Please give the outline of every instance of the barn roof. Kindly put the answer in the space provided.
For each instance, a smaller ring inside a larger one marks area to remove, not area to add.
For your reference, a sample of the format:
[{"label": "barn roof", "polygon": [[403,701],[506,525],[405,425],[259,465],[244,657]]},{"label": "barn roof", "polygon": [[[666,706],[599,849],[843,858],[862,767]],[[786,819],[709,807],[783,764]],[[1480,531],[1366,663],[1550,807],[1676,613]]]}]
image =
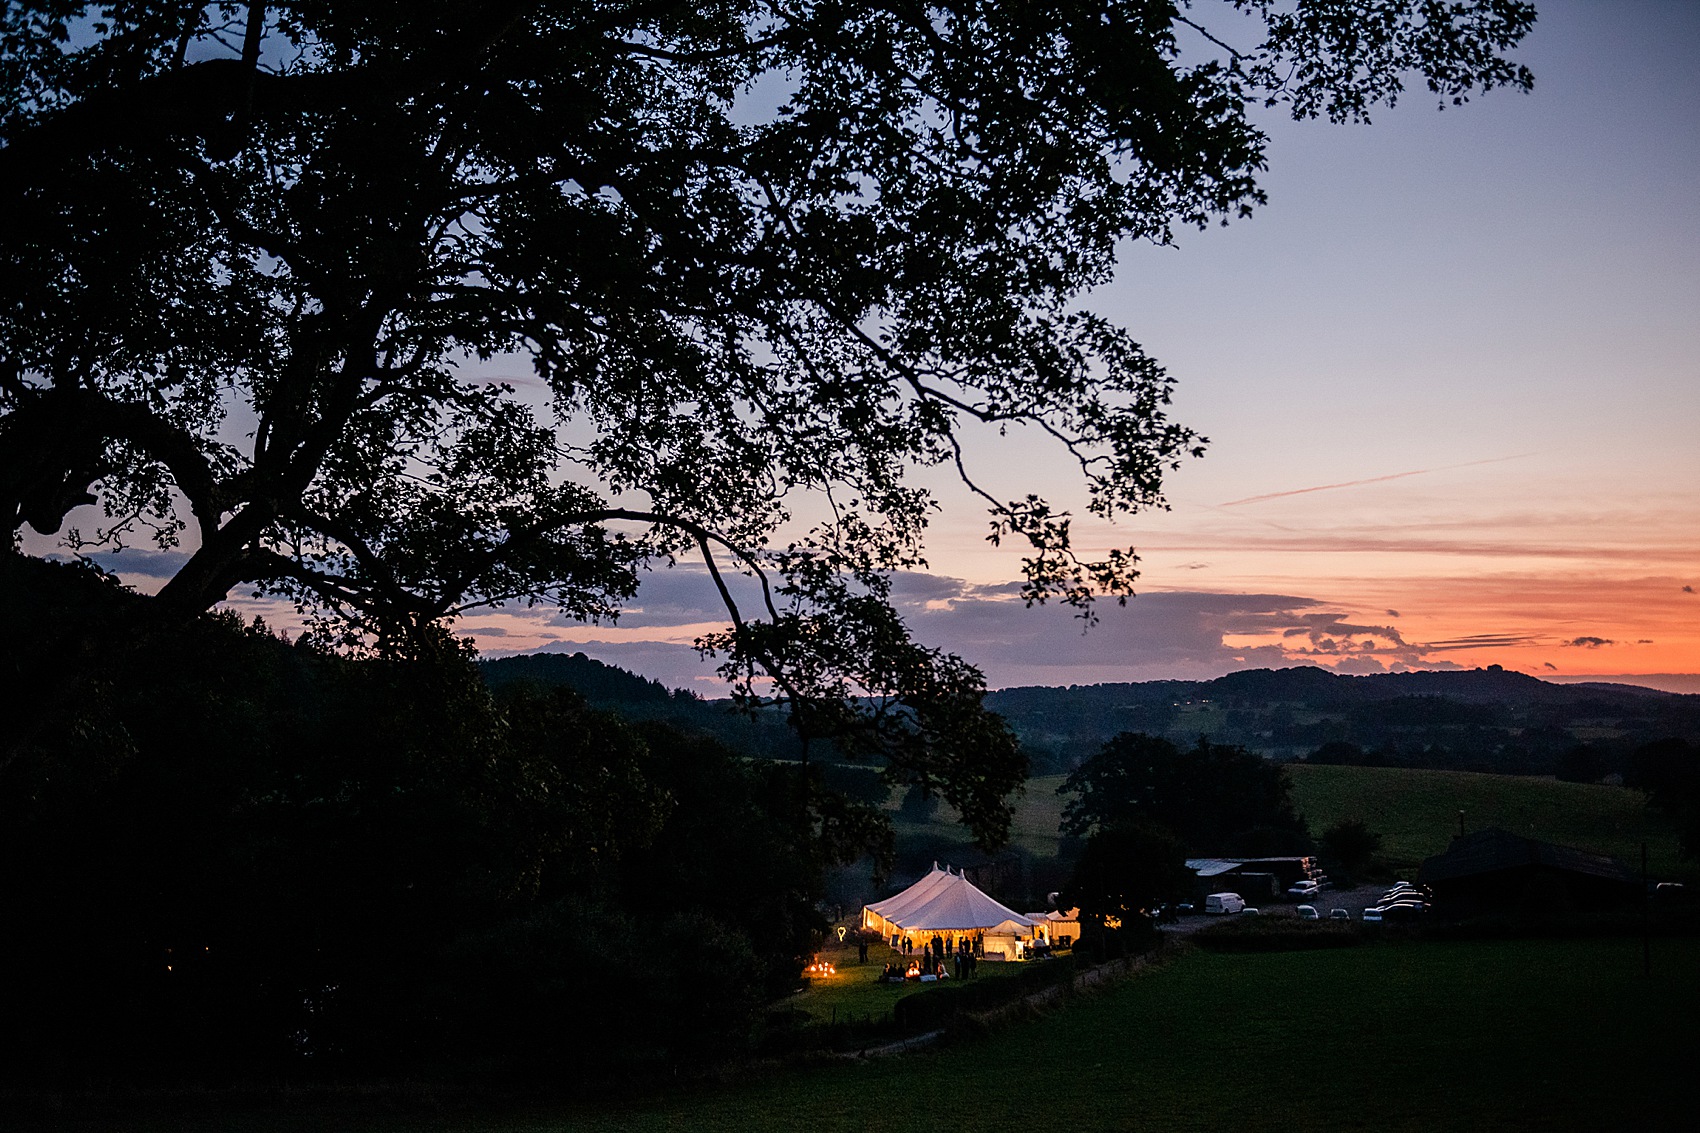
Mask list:
[{"label": "barn roof", "polygon": [[1203,879],[1228,873],[1245,866],[1263,863],[1281,863],[1302,862],[1308,859],[1298,856],[1277,856],[1253,858],[1194,858],[1185,860],[1186,867]]},{"label": "barn roof", "polygon": [[1498,828],[1489,828],[1454,838],[1447,852],[1424,859],[1417,880],[1425,882],[1447,880],[1531,866],[1539,866],[1621,882],[1636,883],[1637,877],[1625,864],[1609,856],[1523,837]]}]

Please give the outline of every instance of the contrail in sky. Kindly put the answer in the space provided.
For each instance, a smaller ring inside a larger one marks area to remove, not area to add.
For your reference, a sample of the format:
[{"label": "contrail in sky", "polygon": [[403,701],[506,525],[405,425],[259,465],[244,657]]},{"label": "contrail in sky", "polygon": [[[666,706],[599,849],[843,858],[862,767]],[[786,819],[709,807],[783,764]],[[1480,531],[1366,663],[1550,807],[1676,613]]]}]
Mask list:
[{"label": "contrail in sky", "polygon": [[1389,481],[1436,472],[1504,462],[1524,458],[1535,453],[1526,453],[1499,458],[1488,459],[1426,469],[1415,470],[1356,480],[1259,495],[1227,502],[1217,506],[1230,507],[1309,493]]}]

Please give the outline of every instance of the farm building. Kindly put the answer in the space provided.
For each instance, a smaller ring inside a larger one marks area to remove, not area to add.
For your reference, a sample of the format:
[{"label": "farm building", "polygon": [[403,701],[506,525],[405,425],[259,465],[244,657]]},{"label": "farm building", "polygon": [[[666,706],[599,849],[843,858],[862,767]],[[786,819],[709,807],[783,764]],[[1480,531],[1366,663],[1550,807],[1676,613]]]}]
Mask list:
[{"label": "farm building", "polygon": [[1299,881],[1318,876],[1319,872],[1316,858],[1309,856],[1255,858],[1205,858],[1187,859],[1185,865],[1195,874],[1197,890],[1199,894],[1230,890],[1249,898],[1261,899],[1281,896],[1287,888]]},{"label": "farm building", "polygon": [[1454,838],[1447,852],[1424,859],[1417,879],[1432,889],[1435,906],[1449,915],[1465,916],[1494,912],[1518,912],[1550,915],[1621,906],[1639,898],[1644,890],[1641,881],[1624,863],[1608,856],[1519,836],[1499,828],[1488,828]]},{"label": "farm building", "polygon": [[948,951],[955,951],[964,938],[977,942],[988,958],[1022,959],[1028,946],[1046,935],[1035,921],[997,902],[959,874],[935,863],[930,873],[891,898],[863,907],[862,929],[878,933],[893,943],[909,938],[917,948],[930,940],[940,940]]}]

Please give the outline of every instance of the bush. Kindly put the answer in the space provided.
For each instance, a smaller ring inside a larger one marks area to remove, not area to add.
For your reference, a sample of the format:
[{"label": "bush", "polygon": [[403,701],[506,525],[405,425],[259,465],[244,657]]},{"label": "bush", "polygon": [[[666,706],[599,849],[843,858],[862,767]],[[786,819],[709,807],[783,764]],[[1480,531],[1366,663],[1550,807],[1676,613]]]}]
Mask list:
[{"label": "bush", "polygon": [[947,983],[904,998],[895,1005],[894,1017],[900,1030],[912,1033],[940,1029],[964,1014],[983,1012],[1015,1001],[1035,992],[1072,981],[1076,971],[1076,961],[1070,956],[1033,963],[1018,974],[1009,977]]}]

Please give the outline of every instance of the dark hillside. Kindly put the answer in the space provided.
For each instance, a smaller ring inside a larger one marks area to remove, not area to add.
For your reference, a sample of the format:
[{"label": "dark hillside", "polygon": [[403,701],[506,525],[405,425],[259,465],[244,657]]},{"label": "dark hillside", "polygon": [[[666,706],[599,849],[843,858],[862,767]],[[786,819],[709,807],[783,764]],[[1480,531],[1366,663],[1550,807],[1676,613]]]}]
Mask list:
[{"label": "dark hillside", "polygon": [[580,652],[569,655],[562,653],[543,653],[480,661],[480,667],[487,683],[493,690],[526,680],[545,686],[569,686],[594,705],[625,704],[665,705],[678,701],[696,701],[698,697],[686,690],[668,691],[661,683],[595,660]]},{"label": "dark hillside", "polygon": [[1554,774],[1564,754],[1585,743],[1598,750],[1608,773],[1622,773],[1634,749],[1668,737],[1700,738],[1700,698],[1629,686],[1553,684],[1501,668],[1347,676],[1314,667],[1241,671],[1207,682],[1168,681],[1055,688],[1021,687],[990,692],[987,705],[1004,715],[1027,746],[1038,773],[1074,767],[1120,731],[1141,731],[1186,743],[1205,735],[1215,741],[1241,744],[1275,759],[1299,759],[1328,744],[1332,751],[1356,750],[1358,761],[1382,765],[1524,774]]},{"label": "dark hillside", "polygon": [[798,760],[801,751],[796,736],[778,715],[752,718],[735,710],[729,700],[706,700],[687,690],[668,690],[660,683],[580,654],[546,653],[479,661],[479,668],[492,690],[528,682],[544,687],[570,687],[594,707],[615,712],[626,720],[663,722],[694,734],[711,736],[746,754],[781,760]]},{"label": "dark hillside", "polygon": [[[1240,744],[1274,759],[1303,759],[1329,745],[1328,762],[1516,774],[1554,775],[1566,754],[1586,744],[1603,759],[1604,773],[1622,774],[1636,748],[1671,737],[1700,741],[1700,698],[1629,686],[1553,684],[1500,668],[1347,676],[1314,667],[1245,670],[1207,681],[1167,681],[1001,689],[987,694],[986,704],[1006,718],[1027,749],[1035,774],[1057,773],[1077,765],[1121,732],[1142,732],[1189,744],[1202,735],[1216,742]],[[572,687],[594,705],[633,720],[657,720],[717,738],[753,755],[790,760],[799,757],[797,740],[781,719],[742,717],[725,700],[706,700],[579,654],[536,654],[479,663],[493,689],[521,681]]]}]

